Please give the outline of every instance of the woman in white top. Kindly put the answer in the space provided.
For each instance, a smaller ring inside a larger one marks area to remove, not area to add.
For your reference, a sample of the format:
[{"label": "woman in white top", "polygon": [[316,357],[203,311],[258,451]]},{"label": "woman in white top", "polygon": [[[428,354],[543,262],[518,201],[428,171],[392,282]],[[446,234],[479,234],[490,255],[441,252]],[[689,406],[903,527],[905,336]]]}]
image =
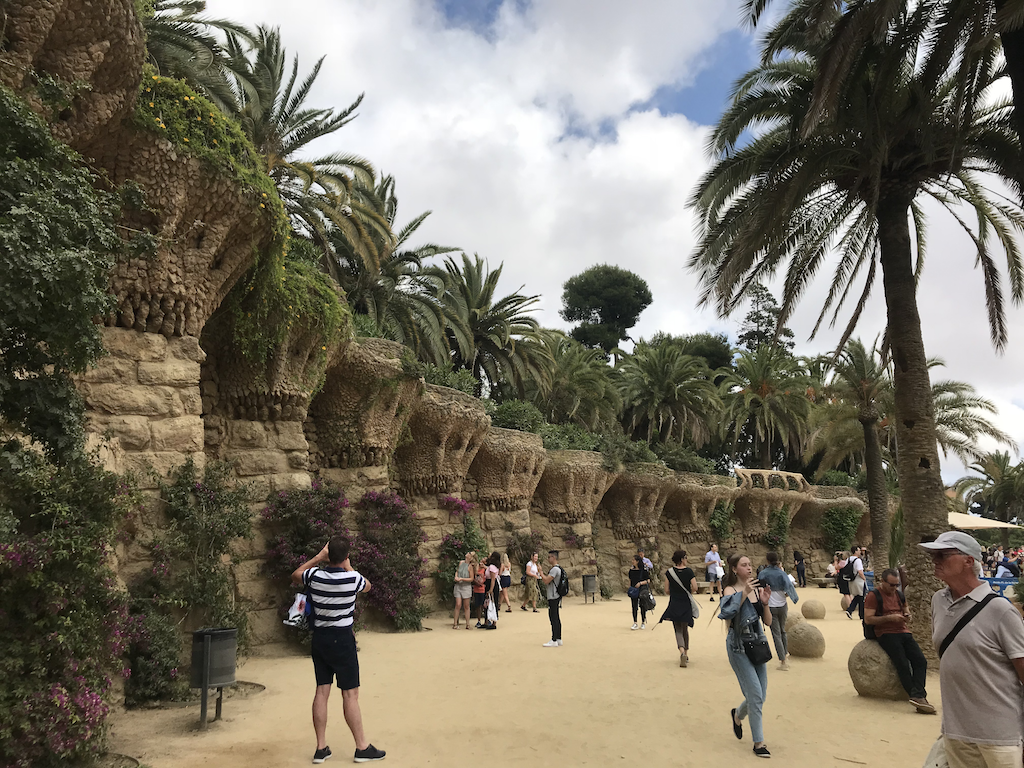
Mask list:
[{"label": "woman in white top", "polygon": [[506,612],[512,613],[510,601],[508,594],[511,583],[511,564],[507,553],[501,554],[501,560],[499,581],[500,587],[500,601],[497,610],[500,610],[500,604],[506,604]]},{"label": "woman in white top", "polygon": [[524,598],[520,610],[527,611],[526,604],[532,602],[533,612],[538,612],[537,606],[538,592],[537,580],[539,576],[539,554],[534,553],[526,565],[526,571],[524,575]]},{"label": "woman in white top", "polygon": [[470,629],[470,619],[472,588],[476,567],[476,557],[474,553],[468,553],[458,564],[454,579],[454,587],[453,592],[455,599],[454,621],[453,629],[459,629],[460,613],[464,611],[466,624],[466,629]]}]

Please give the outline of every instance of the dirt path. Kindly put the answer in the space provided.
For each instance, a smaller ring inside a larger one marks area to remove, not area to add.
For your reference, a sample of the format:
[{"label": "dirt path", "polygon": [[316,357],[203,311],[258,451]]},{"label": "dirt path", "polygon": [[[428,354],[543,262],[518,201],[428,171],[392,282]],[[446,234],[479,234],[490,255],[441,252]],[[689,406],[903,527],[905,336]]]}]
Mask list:
[{"label": "dirt path", "polygon": [[[690,667],[679,668],[670,624],[633,633],[628,600],[600,601],[594,606],[572,598],[563,606],[564,647],[541,648],[548,635],[547,612],[502,614],[499,631],[454,631],[441,615],[425,622],[433,631],[410,635],[361,633],[362,708],[369,738],[389,754],[384,764],[395,767],[468,765],[557,767],[630,765],[699,767],[755,761],[748,736],[737,742],[728,725],[729,710],[740,702],[738,687],[727,661],[720,620],[708,624],[713,606],[701,595],[702,615],[693,631]],[[860,625],[839,613],[836,590],[800,589],[801,599],[823,599],[829,616],[817,623],[828,643],[823,660],[793,659],[790,672],[778,672],[774,660],[769,666],[769,691],[765,711],[765,736],[776,764],[792,768],[847,768],[857,765],[908,768],[920,766],[940,727],[939,717],[917,715],[909,704],[862,699],[856,695],[845,668],[849,651],[861,638]],[[246,660],[237,676],[267,686],[264,693],[225,702],[225,719],[197,733],[198,708],[128,712],[115,717],[111,748],[139,758],[153,768],[253,768],[308,765],[315,747],[309,711],[315,681],[308,658],[281,654]],[[332,695],[328,735],[336,763],[347,764],[354,748],[342,717],[340,694]],[[938,704],[938,675],[929,674],[929,695]]]}]

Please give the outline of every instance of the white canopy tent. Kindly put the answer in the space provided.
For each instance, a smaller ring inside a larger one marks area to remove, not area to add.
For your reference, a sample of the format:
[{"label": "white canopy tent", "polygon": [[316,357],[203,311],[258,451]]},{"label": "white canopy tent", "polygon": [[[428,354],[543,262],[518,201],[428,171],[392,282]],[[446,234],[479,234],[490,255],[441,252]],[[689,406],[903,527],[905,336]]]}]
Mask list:
[{"label": "white canopy tent", "polygon": [[963,530],[1000,529],[1004,528],[1017,529],[1022,527],[1017,525],[963,513],[948,512],[948,524],[956,528]]}]

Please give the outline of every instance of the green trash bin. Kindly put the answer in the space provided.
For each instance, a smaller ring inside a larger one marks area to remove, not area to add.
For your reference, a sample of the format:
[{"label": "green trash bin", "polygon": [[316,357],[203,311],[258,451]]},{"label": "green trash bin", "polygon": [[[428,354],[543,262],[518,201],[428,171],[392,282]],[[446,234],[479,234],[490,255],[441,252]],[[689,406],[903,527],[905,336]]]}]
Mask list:
[{"label": "green trash bin", "polygon": [[190,675],[190,687],[201,689],[200,729],[205,729],[207,725],[208,695],[210,687],[218,689],[215,720],[220,719],[222,711],[223,687],[236,684],[235,676],[237,649],[237,628],[205,628],[193,632],[193,638]]}]

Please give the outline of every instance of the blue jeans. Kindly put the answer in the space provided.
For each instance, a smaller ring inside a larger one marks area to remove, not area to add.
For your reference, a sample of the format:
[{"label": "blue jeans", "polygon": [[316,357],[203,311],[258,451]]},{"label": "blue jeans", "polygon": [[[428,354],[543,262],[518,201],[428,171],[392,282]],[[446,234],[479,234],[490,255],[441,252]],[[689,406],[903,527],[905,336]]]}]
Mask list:
[{"label": "blue jeans", "polygon": [[730,630],[726,644],[729,661],[739,683],[744,700],[736,710],[737,719],[742,720],[749,715],[751,735],[754,743],[763,742],[762,717],[762,708],[767,696],[767,672],[765,664],[753,665],[742,650],[735,650],[735,634]]}]

